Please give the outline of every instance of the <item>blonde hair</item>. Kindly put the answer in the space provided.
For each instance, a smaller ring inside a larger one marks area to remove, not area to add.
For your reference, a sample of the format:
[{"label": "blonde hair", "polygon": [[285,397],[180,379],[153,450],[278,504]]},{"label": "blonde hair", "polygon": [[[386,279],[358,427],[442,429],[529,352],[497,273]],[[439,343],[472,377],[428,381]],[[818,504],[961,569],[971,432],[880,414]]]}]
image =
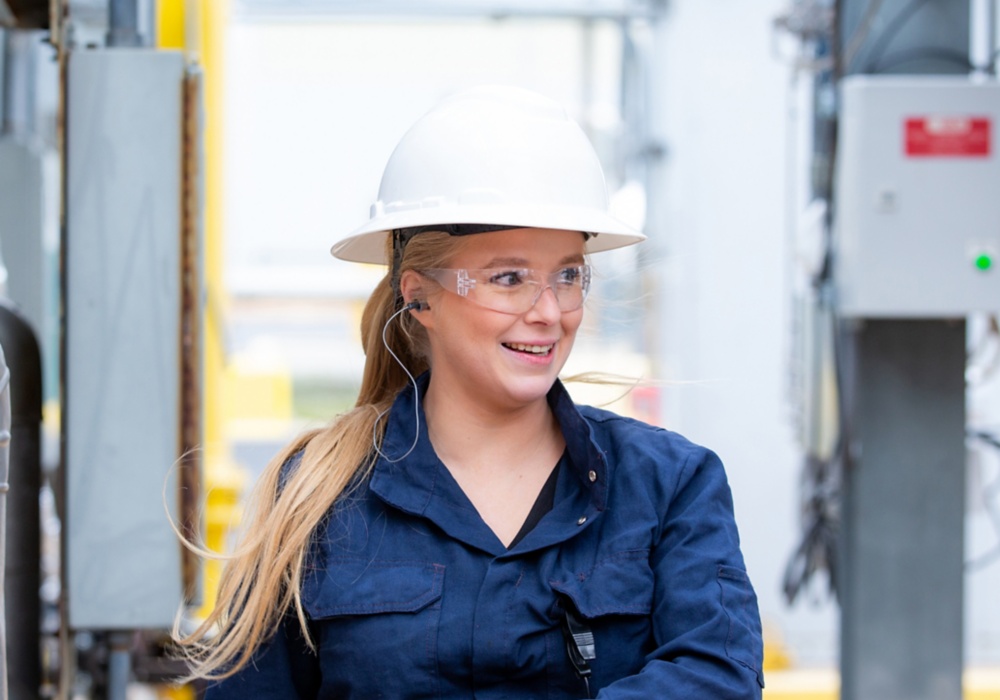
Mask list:
[{"label": "blonde hair", "polygon": [[[231,554],[223,557],[227,562],[219,585],[217,605],[192,633],[183,635],[175,624],[174,639],[191,666],[191,678],[221,679],[233,675],[249,663],[259,647],[276,633],[283,618],[293,609],[309,646],[314,649],[300,595],[303,565],[314,529],[337,500],[367,475],[375,461],[374,442],[382,439],[379,417],[389,410],[397,394],[406,386],[410,379],[386,348],[386,343],[414,376],[428,369],[427,340],[421,325],[408,312],[389,322],[402,306],[390,270],[368,298],[361,321],[361,337],[366,359],[359,396],[353,409],[337,418],[326,428],[310,431],[296,438],[271,460],[253,489],[243,538]],[[397,275],[406,270],[445,267],[462,244],[462,239],[444,233],[430,232],[415,236],[406,247]],[[186,545],[206,557],[220,556],[186,541]],[[301,452],[300,462],[294,470],[285,469],[289,459]]]}]

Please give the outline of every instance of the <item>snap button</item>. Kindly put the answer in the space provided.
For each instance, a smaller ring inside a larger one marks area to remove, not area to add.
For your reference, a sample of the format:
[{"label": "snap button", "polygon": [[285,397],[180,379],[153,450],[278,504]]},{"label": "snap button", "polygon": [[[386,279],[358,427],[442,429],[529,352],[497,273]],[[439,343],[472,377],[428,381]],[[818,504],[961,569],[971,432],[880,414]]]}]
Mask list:
[{"label": "snap button", "polygon": [[583,525],[587,520],[587,516],[582,516],[578,519],[577,524],[579,525]]},{"label": "snap button", "polygon": [[596,482],[596,481],[598,477],[596,471],[592,470],[591,470],[588,475],[590,482]]}]

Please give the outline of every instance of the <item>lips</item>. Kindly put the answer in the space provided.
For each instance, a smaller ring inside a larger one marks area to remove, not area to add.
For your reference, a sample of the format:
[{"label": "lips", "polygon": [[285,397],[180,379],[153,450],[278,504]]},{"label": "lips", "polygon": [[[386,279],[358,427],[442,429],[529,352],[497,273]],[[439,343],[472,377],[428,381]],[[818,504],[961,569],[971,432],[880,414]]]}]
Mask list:
[{"label": "lips", "polygon": [[549,354],[554,347],[554,343],[541,345],[517,343],[503,343],[504,347],[519,352],[535,355],[543,356]]}]

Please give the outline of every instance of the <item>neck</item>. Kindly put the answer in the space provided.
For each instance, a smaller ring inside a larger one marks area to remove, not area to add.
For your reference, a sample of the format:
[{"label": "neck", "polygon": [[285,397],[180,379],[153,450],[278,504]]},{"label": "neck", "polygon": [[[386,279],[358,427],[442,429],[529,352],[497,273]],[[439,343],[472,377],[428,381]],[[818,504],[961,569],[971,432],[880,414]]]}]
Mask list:
[{"label": "neck", "polygon": [[491,470],[495,468],[508,469],[511,464],[534,463],[537,459],[543,464],[554,464],[564,448],[563,438],[557,422],[545,398],[525,406],[503,410],[476,402],[462,402],[452,395],[443,396],[434,391],[433,375],[424,400],[424,411],[432,444],[441,460],[451,469],[460,464],[462,469]]}]

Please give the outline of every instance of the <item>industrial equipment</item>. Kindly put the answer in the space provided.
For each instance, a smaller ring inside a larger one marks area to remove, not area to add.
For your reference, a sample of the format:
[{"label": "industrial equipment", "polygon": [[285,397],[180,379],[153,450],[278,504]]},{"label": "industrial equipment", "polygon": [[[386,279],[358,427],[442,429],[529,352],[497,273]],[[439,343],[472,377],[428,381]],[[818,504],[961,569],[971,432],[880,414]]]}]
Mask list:
[{"label": "industrial equipment", "polygon": [[1000,83],[963,76],[906,76],[859,75],[846,77],[841,84],[834,260],[837,309],[843,317],[960,317],[974,311],[1000,310],[1000,198],[996,197],[1000,174],[997,133],[1000,122]]}]

